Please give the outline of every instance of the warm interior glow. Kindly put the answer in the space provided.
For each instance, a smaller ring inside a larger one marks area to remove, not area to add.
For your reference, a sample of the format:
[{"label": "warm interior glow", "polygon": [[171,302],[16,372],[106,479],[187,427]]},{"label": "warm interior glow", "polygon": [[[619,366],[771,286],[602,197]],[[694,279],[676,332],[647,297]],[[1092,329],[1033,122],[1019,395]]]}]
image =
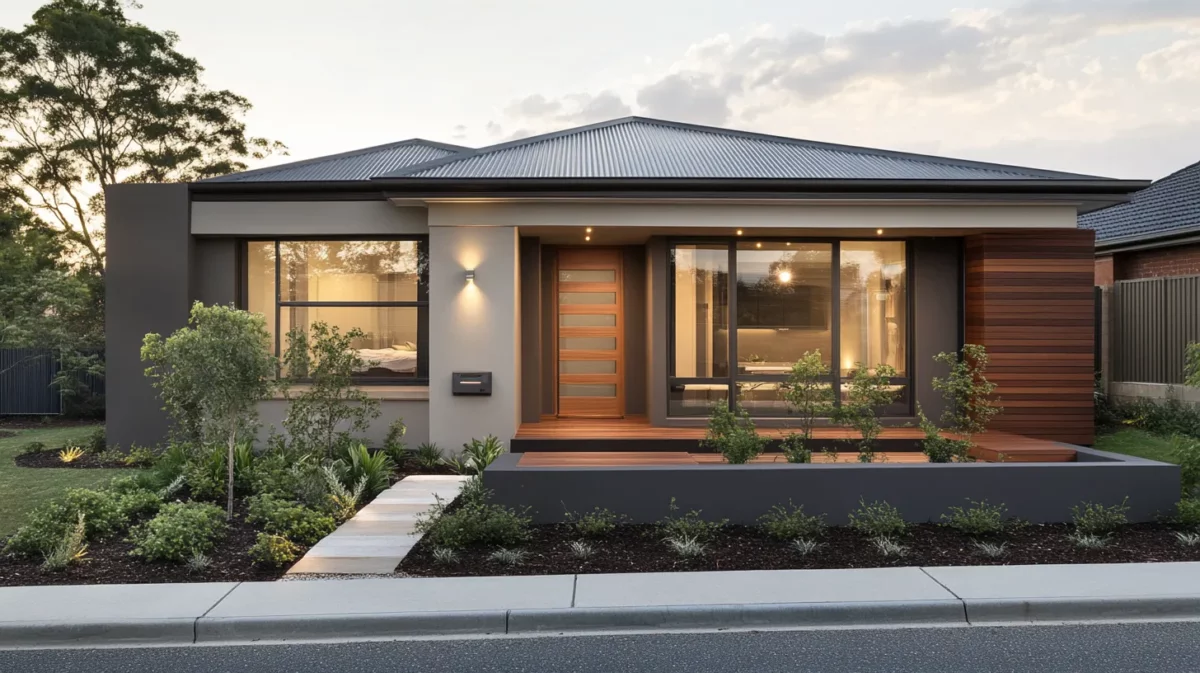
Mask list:
[{"label": "warm interior glow", "polygon": [[785,284],[790,282],[792,278],[792,275],[790,271],[785,270],[778,273],[778,278],[779,282]]},{"label": "warm interior glow", "polygon": [[585,241],[590,241],[591,239],[591,237],[589,236],[585,236]]},{"label": "warm interior glow", "polygon": [[742,229],[738,229],[735,234],[739,236],[743,235],[743,231]]},{"label": "warm interior glow", "polygon": [[762,247],[762,243],[760,242],[759,241],[756,245],[757,248],[761,249]]},{"label": "warm interior glow", "polygon": [[587,227],[585,230],[586,233],[590,234],[592,231],[592,227]]},{"label": "warm interior glow", "polygon": [[884,232],[885,231],[881,228],[876,230],[877,235],[882,235]]}]

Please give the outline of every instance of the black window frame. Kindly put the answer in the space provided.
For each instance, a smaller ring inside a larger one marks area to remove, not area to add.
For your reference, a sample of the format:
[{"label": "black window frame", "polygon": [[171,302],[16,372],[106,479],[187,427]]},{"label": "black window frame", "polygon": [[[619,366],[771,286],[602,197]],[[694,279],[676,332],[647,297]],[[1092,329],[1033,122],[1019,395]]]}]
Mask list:
[{"label": "black window frame", "polygon": [[[667,239],[667,271],[668,277],[667,300],[667,397],[665,402],[669,418],[697,418],[670,414],[670,394],[689,384],[723,384],[727,386],[726,402],[732,410],[739,399],[739,383],[785,382],[786,375],[739,375],[737,356],[737,245],[750,241],[831,244],[831,272],[829,321],[831,332],[830,371],[829,381],[835,391],[834,406],[841,407],[842,387],[847,378],[841,372],[841,242],[868,242],[897,241],[905,243],[905,268],[904,273],[906,321],[905,375],[890,378],[890,383],[904,386],[904,395],[901,401],[877,410],[882,418],[915,418],[914,362],[915,308],[913,280],[914,247],[910,238],[877,236],[847,237],[724,236],[720,237],[672,237]],[[675,373],[676,361],[675,250],[678,245],[717,245],[726,244],[729,279],[727,287],[728,314],[726,325],[729,334],[727,345],[728,377],[678,377]],[[757,419],[788,419],[794,416],[753,416]]]},{"label": "black window frame", "polygon": [[[250,243],[273,243],[275,252],[274,331],[274,345],[276,356],[282,358],[281,310],[285,308],[301,307],[417,308],[417,364],[416,377],[387,376],[354,376],[351,381],[356,385],[423,386],[429,384],[429,247],[428,236],[318,236],[251,237],[241,239],[239,247],[239,303],[241,309],[248,309],[249,289],[248,249]],[[284,301],[283,296],[280,247],[282,243],[327,242],[387,242],[410,241],[416,243],[418,262],[417,299],[410,301]],[[296,379],[301,383],[306,379]]]}]

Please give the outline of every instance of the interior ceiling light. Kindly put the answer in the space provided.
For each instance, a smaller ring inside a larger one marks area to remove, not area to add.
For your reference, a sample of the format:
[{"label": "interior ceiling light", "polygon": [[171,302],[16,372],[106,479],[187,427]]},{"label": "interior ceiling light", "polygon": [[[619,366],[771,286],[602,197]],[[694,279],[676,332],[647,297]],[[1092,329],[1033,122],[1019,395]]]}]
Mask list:
[{"label": "interior ceiling light", "polygon": [[585,230],[585,232],[589,234],[592,233],[592,227],[587,227]]},{"label": "interior ceiling light", "polygon": [[755,244],[757,248],[762,248],[762,244],[763,243],[759,242]]},{"label": "interior ceiling light", "polygon": [[780,283],[789,283],[792,277],[791,271],[783,270],[778,273],[777,277]]},{"label": "interior ceiling light", "polygon": [[743,235],[743,231],[742,229],[738,229],[737,231],[736,229],[736,235],[740,236]]},{"label": "interior ceiling light", "polygon": [[590,234],[589,236],[585,236],[585,241],[590,241],[591,239]]},{"label": "interior ceiling light", "polygon": [[786,245],[786,246],[790,246],[791,244],[791,242],[787,242]]},{"label": "interior ceiling light", "polygon": [[884,231],[882,228],[876,230],[877,235],[883,235]]}]

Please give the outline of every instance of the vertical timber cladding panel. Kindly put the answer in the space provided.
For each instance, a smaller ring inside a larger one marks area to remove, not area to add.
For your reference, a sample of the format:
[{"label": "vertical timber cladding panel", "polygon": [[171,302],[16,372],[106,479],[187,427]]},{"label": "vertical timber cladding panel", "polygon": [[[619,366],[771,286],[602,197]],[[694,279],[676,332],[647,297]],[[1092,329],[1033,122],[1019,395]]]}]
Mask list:
[{"label": "vertical timber cladding panel", "polygon": [[994,429],[1068,443],[1091,444],[1094,438],[1093,404],[1094,296],[1094,232],[1076,229],[1032,232],[991,233],[966,236],[966,342],[984,345],[990,356],[989,379],[995,382],[1004,412],[991,423]]}]

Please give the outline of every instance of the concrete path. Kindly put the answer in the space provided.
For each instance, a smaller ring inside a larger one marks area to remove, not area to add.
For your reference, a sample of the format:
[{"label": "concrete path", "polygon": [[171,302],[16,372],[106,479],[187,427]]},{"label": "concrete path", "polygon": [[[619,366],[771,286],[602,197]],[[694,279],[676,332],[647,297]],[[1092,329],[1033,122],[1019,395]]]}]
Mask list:
[{"label": "concrete path", "polygon": [[415,530],[417,519],[434,505],[438,497],[447,502],[457,496],[467,476],[414,475],[405,478],[380,494],[353,517],[309,550],[306,555],[290,568],[287,574],[391,574],[421,537]]},{"label": "concrete path", "polygon": [[1124,621],[1200,621],[1200,563],[1090,565],[864,569],[445,578],[390,578],[288,582],[0,588],[0,648],[147,644],[235,643],[331,640],[387,640],[412,637],[482,635],[901,626],[947,626]]}]

